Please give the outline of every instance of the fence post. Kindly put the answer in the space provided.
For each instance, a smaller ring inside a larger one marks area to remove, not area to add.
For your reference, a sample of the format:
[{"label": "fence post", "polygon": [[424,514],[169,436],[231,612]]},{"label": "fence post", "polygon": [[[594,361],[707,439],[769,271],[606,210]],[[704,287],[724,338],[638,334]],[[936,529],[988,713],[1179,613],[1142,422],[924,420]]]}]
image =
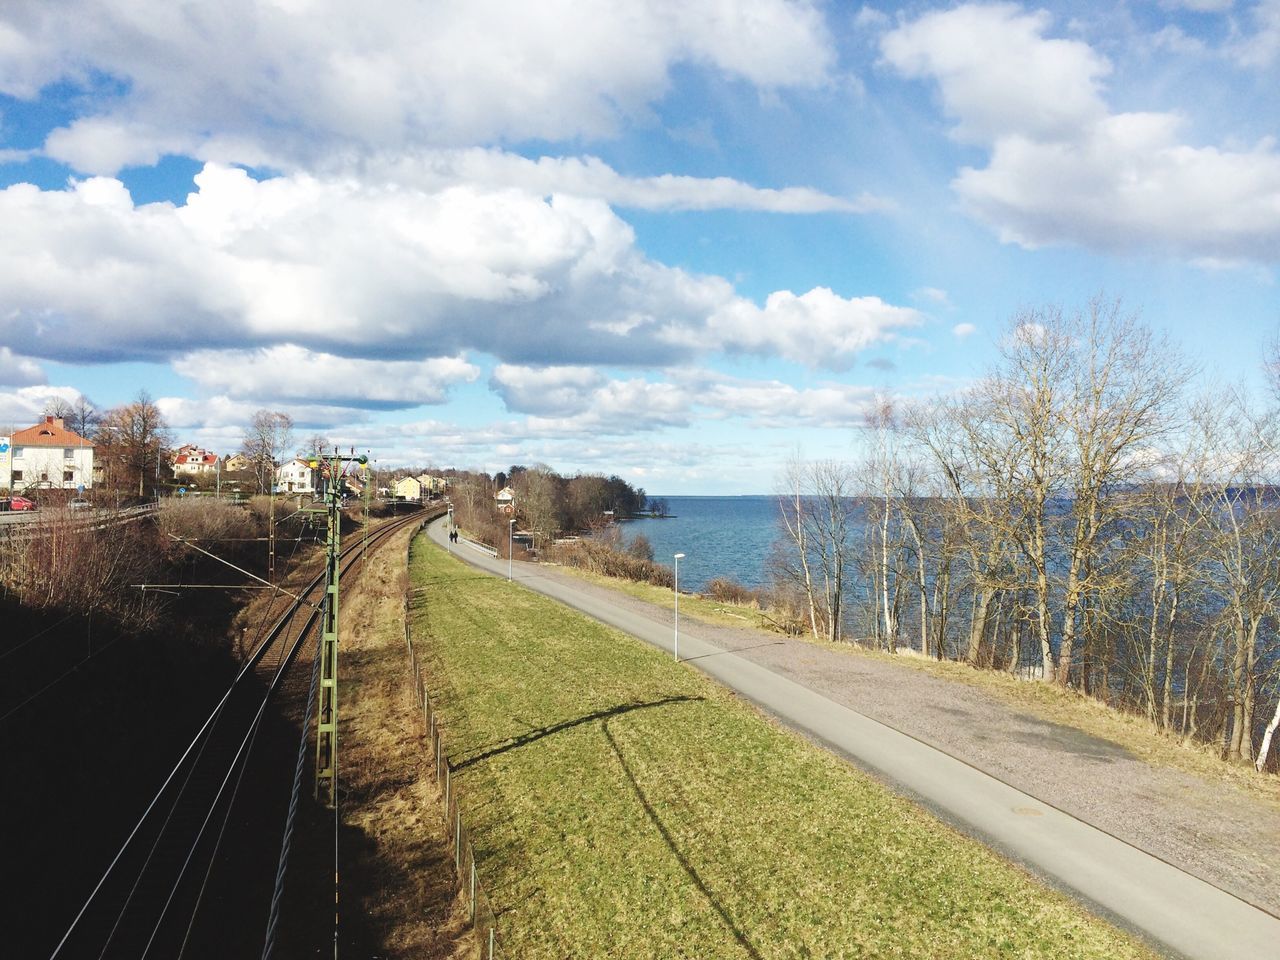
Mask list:
[{"label": "fence post", "polygon": [[470,861],[471,861],[470,880],[470,905],[471,915],[470,919],[474,923],[476,916],[475,890],[476,886],[476,870],[474,849],[472,846]]},{"label": "fence post", "polygon": [[490,925],[489,932],[488,944],[489,948],[488,955],[488,960],[493,960],[494,954],[494,928]]},{"label": "fence post", "polygon": [[455,843],[455,869],[456,873],[460,873],[461,857],[461,826],[460,807],[456,807],[456,814]]},{"label": "fence post", "polygon": [[448,813],[450,805],[450,769],[447,761],[444,766],[445,790],[445,806],[446,818]]}]

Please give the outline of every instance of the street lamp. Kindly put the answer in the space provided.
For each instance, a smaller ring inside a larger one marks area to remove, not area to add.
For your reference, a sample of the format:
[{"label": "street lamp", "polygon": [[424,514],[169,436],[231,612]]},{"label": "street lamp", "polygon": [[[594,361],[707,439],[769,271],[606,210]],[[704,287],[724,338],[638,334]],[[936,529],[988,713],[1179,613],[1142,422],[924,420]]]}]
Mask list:
[{"label": "street lamp", "polygon": [[509,522],[509,558],[508,581],[511,582],[512,578],[513,539],[516,520],[513,517]]},{"label": "street lamp", "polygon": [[678,630],[679,616],[678,612],[679,608],[678,603],[679,594],[678,589],[678,568],[679,560],[685,557],[685,553],[676,553],[674,556],[675,562],[674,589],[675,612],[674,627],[674,643],[673,645],[675,660],[679,662],[678,645]]}]

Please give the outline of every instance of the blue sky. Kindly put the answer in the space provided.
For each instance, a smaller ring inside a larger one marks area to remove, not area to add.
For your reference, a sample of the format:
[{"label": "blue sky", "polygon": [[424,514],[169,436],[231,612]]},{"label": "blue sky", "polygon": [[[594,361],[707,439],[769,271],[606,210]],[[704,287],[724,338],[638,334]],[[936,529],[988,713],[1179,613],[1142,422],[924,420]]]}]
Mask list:
[{"label": "blue sky", "polygon": [[877,396],[923,397],[962,389],[988,367],[1001,332],[1019,310],[1118,297],[1199,364],[1201,379],[1261,389],[1260,348],[1280,327],[1280,151],[1280,0],[1065,4],[866,5],[755,0],[380,3],[372,13],[339,0],[225,0],[217,5],[130,0],[17,1],[0,10],[0,425],[31,423],[50,396],[86,395],[105,408],[147,389],[161,403],[178,439],[232,451],[256,408],[287,409],[300,431],[372,451],[380,462],[497,469],[519,462],[621,474],[657,493],[769,492],[787,455],[856,458],[865,445],[862,424]]}]

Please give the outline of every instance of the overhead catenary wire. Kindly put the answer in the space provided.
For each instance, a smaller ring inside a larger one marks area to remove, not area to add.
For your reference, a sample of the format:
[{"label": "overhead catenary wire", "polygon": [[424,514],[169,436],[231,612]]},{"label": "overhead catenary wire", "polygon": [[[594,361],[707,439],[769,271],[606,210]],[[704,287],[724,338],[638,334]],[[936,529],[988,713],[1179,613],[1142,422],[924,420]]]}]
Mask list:
[{"label": "overhead catenary wire", "polygon": [[[305,631],[318,617],[319,606],[300,598],[292,610],[286,613],[271,630],[271,635],[246,661],[208,717],[200,727],[136,822],[88,895],[50,955],[51,960],[60,955],[94,901],[189,757],[208,731],[245,675],[259,663],[267,647],[304,603],[312,608]],[[282,657],[271,686],[274,690],[292,655]],[[266,703],[264,699],[253,722],[256,727],[260,722]],[[389,533],[403,525],[397,520],[378,534]],[[306,591],[314,589],[322,577],[316,577]],[[231,774],[228,772],[219,791],[220,797]],[[201,831],[207,827],[207,820],[213,814],[211,809]],[[242,741],[237,757],[243,752],[245,741]],[[349,566],[355,566],[357,559],[352,559]]]}]

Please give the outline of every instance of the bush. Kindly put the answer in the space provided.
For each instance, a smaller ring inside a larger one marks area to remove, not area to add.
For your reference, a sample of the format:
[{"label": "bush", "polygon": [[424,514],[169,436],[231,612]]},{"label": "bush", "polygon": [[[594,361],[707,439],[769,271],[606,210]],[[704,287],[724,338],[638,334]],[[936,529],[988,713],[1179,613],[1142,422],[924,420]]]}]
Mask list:
[{"label": "bush", "polygon": [[642,535],[638,535],[626,546],[625,551],[627,555],[636,559],[653,562],[654,558],[654,552],[652,547],[648,538]]},{"label": "bush", "polygon": [[713,599],[720,602],[761,607],[766,606],[766,598],[763,591],[750,588],[731,579],[723,577],[717,577],[708,582],[706,586],[706,593]]},{"label": "bush", "polygon": [[654,562],[617,549],[612,542],[593,539],[584,539],[570,543],[556,544],[550,551],[551,559],[566,565],[581,568],[600,575],[653,584],[669,588],[674,587],[673,570]]}]

